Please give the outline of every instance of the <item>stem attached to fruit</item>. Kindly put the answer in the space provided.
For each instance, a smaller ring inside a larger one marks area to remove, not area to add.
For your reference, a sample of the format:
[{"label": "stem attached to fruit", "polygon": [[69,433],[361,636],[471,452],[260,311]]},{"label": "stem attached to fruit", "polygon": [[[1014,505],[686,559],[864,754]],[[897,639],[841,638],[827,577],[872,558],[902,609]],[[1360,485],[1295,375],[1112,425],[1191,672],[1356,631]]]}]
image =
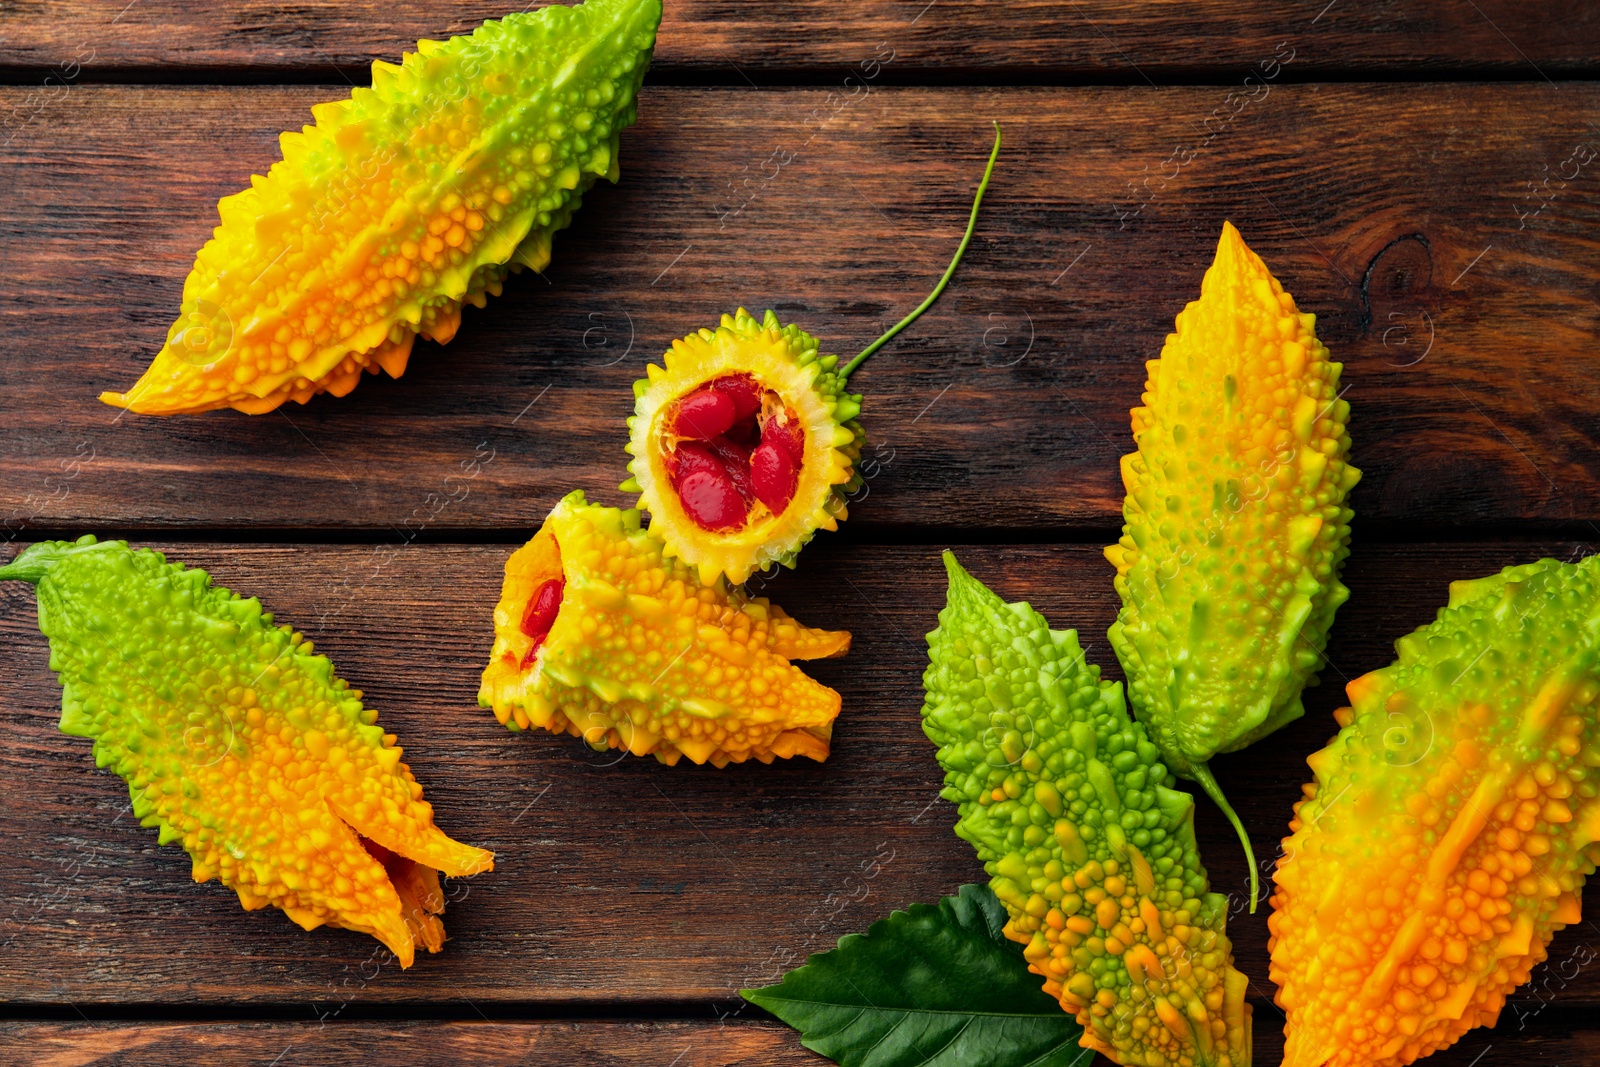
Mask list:
[{"label": "stem attached to fruit", "polygon": [[868,346],[839,372],[841,377],[847,377],[880,348],[924,313],[943,292],[961,261],[974,233],[983,196],[989,183],[1002,142],[1000,125],[995,121],[995,139],[987,165],[973,201],[968,224],[964,236],[942,278],[919,306],[889,330]]},{"label": "stem attached to fruit", "polygon": [[1235,830],[1244,848],[1250,872],[1250,913],[1255,914],[1259,892],[1259,873],[1250,840],[1240,820],[1226,799],[1210,770],[1207,762],[1193,763],[1187,776],[1194,780],[1222,811]]}]

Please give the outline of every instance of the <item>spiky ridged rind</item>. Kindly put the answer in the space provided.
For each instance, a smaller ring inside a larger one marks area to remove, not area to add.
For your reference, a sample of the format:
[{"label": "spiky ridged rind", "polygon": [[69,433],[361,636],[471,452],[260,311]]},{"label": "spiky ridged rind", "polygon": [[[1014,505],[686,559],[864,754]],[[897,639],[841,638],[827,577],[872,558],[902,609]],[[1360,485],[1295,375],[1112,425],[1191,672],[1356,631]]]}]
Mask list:
[{"label": "spiky ridged rind", "polygon": [[1493,1026],[1507,995],[1526,980],[1557,930],[1579,921],[1582,886],[1600,859],[1600,708],[1600,557],[1574,564],[1545,560],[1451,586],[1450,601],[1433,623],[1397,641],[1395,663],[1350,682],[1338,737],[1307,761],[1316,775],[1297,806],[1276,872],[1270,946],[1277,1002],[1287,1013],[1286,1067],[1397,1067],[1452,1044],[1474,1026]]},{"label": "spiky ridged rind", "polygon": [[219,880],[236,891],[246,910],[275,905],[307,930],[326,924],[373,934],[409,967],[417,943],[437,952],[444,940],[437,872],[460,876],[492,869],[492,854],[451,840],[439,830],[394,737],[375,725],[377,716],[300,634],[274,623],[258,602],[213,585],[205,571],[167,563],[159,553],[86,537],[77,541],[36,543],[0,570],[0,579],[17,578],[37,584],[39,628],[50,640],[50,663],[63,685],[61,732],[92,738],[95,760],[128,780],[133,813],[144,826],[158,828],[160,843],[178,842],[192,856],[194,881]]},{"label": "spiky ridged rind", "polygon": [[[847,518],[846,497],[862,484],[856,468],[865,434],[858,420],[862,396],[847,392],[847,380],[837,372],[838,356],[819,354],[818,340],[794,324],[783,326],[771,309],[758,321],[741,307],[732,315],[723,315],[716,330],[704,329],[674,342],[663,358],[663,366],[648,364],[645,378],[635,381],[636,411],[629,419],[629,477],[621,489],[640,493],[638,507],[650,514],[649,531],[664,541],[668,553],[697,568],[703,582],[710,583],[721,575],[737,585],[759,570],[778,565],[793,567],[796,557],[818,528],[833,530]],[[759,502],[754,505],[751,520],[739,530],[724,533],[703,529],[688,516],[674,492],[666,464],[667,418],[674,401],[720,376],[751,374],[796,413],[807,435],[796,493],[781,514],[773,515]]]},{"label": "spiky ridged rind", "polygon": [[1338,398],[1341,364],[1333,362],[1314,332],[1315,316],[1299,313],[1293,300],[1230,224],[1225,223],[1214,262],[1204,276],[1201,296],[1182,311],[1157,360],[1148,363],[1143,405],[1131,413],[1138,451],[1122,457],[1126,523],[1121,541],[1105,550],[1124,606],[1109,636],[1128,677],[1131,702],[1172,768],[1185,775],[1216,753],[1240,749],[1302,715],[1301,692],[1314,676],[1336,610],[1349,595],[1338,574],[1348,552],[1351,512],[1343,502],[1361,473],[1348,464],[1348,404]]},{"label": "spiky ridged rind", "polygon": [[[533,726],[581,737],[596,749],[619,748],[675,765],[682,756],[719,767],[754,757],[764,762],[799,755],[825,760],[841,697],[794,667],[788,660],[842,656],[849,648],[850,634],[805,628],[765,598],[749,598],[720,579],[704,584],[684,562],[667,556],[660,541],[640,526],[640,513],[588,504],[582,491],[573,491],[556,506],[537,535],[507,561],[502,597],[494,612],[495,640],[478,699],[512,730]],[[526,608],[546,581],[565,580],[560,612],[533,659],[523,666],[534,641],[520,627]]]},{"label": "spiky ridged rind", "polygon": [[312,109],[316,124],[280,136],[283,158],[246,190],[219,201],[221,224],[197,256],[166,343],[140,380],[126,394],[103,393],[105,402],[143,413],[176,415],[228,407],[255,414],[326,391],[342,397],[355,386],[363,371],[402,374],[416,334],[446,343],[459,326],[463,302],[482,307],[510,270],[548,265],[553,234],[566,226],[598,175],[616,180],[620,131],[634,121],[638,89],[648,64],[662,10],[660,0],[589,0],[510,15],[442,43],[424,40],[397,65],[374,62],[372,86]]},{"label": "spiky ridged rind", "polygon": [[1026,946],[1023,953],[1050,993],[1085,1026],[1082,1043],[1119,1063],[1147,1067],[1249,1067],[1252,1012],[1244,997],[1248,980],[1232,966],[1225,897],[1210,892],[1194,835],[1192,798],[1179,790],[1141,724],[1128,718],[1120,685],[1100,680],[1098,667],[1087,664],[1075,631],[1055,631],[1026,603],[1006,604],[945,553],[950,592],[931,635],[922,722],[946,772],[943,796],[960,806],[956,834],[973,843],[1011,917],[1006,935]]}]

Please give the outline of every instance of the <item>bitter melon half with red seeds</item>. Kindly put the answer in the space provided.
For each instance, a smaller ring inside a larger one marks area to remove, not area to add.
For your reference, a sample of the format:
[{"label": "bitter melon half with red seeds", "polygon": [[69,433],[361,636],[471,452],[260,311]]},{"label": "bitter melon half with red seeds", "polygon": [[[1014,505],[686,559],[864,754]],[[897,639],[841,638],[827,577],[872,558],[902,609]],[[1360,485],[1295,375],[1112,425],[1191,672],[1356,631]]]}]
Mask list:
[{"label": "bitter melon half with red seeds", "polygon": [[1341,369],[1315,335],[1315,316],[1304,314],[1231,224],[1225,223],[1214,261],[1204,276],[1200,298],[1182,311],[1157,360],[1147,363],[1148,382],[1131,420],[1138,450],[1122,458],[1126,525],[1119,543],[1106,549],[1123,607],[1108,635],[1128,677],[1130,700],[1170,768],[1199,784],[1231,820],[1250,858],[1252,911],[1259,877],[1248,838],[1207,764],[1213,754],[1241,749],[1302,715],[1301,690],[1312,683],[1336,610],[1349,596],[1338,575],[1348,552],[1351,513],[1344,501],[1361,474],[1347,462],[1349,405],[1338,396]]},{"label": "bitter melon half with red seeds", "polygon": [[1351,705],[1335,714],[1343,730],[1308,761],[1316,779],[1304,787],[1275,876],[1270,971],[1287,1017],[1284,1067],[1397,1067],[1453,1044],[1474,1026],[1493,1026],[1508,995],[1526,980],[1559,929],[1580,922],[1582,888],[1600,853],[1600,556],[1573,565],[1548,559],[1451,586],[1449,602],[1433,623],[1396,642],[1397,661],[1346,686]]},{"label": "bitter melon half with red seeds", "polygon": [[700,765],[801,756],[823,761],[829,755],[832,724],[841,707],[840,695],[791,666],[790,660],[841,656],[848,650],[851,634],[804,628],[765,598],[750,598],[720,579],[707,583],[680,561],[666,556],[662,543],[641,527],[639,512],[590,505],[581,491],[568,495],[551,513],[538,534],[507,561],[502,597],[494,612],[495,640],[478,699],[512,730],[536,727],[580,736],[597,750],[623,749],[673,765],[684,756]]},{"label": "bitter melon half with red seeds", "polygon": [[865,434],[859,420],[862,395],[847,392],[848,377],[878,349],[922,314],[945,289],[972,238],[980,205],[1002,142],[997,124],[994,145],[971,208],[967,230],[943,277],[919,306],[842,368],[836,355],[821,355],[818,340],[795,324],[783,325],[771,310],[758,320],[743,309],[722,317],[718,328],[701,330],[673,343],[660,366],[648,364],[646,377],[635,382],[636,410],[629,420],[630,477],[620,488],[640,494],[638,506],[650,514],[649,530],[665,542],[667,551],[697,569],[704,583],[721,576],[740,584],[754,572],[777,564],[790,565],[818,528],[833,530],[847,517],[846,497],[862,484],[856,468]]},{"label": "bitter melon half with red seeds", "polygon": [[146,414],[181,414],[228,407],[255,414],[323,392],[343,397],[365,372],[402,374],[418,334],[444,344],[456,334],[465,302],[481,308],[510,271],[547,266],[554,234],[569,223],[584,193],[600,175],[617,180],[620,132],[631,123],[662,11],[660,0],[589,0],[510,16],[444,42],[424,40],[397,65],[374,62],[372,85],[312,109],[316,124],[281,136],[283,158],[243,191],[219,202],[221,224],[200,252],[185,284],[180,312],[154,362],[127,393],[103,393],[105,402]]},{"label": "bitter melon half with red seeds", "polygon": [[945,771],[944,797],[960,806],[956,834],[973,844],[991,877],[990,886],[1011,915],[1004,934],[1024,945],[1023,955],[1044,986],[1083,1027],[1081,1044],[1130,1067],[1250,1067],[1251,1015],[1245,976],[1233,967],[1225,896],[1210,891],[1194,833],[1192,797],[1179,790],[1142,724],[1129,718],[1119,683],[1102,681],[1072,631],[1055,631],[1026,603],[1005,603],[945,553],[949,597],[929,642],[922,723]]},{"label": "bitter melon half with red seeds", "polygon": [[76,542],[45,542],[31,546],[0,570],[0,579],[21,579],[36,585],[39,627],[50,641],[50,663],[63,685],[61,732],[92,738],[95,760],[128,780],[133,815],[158,831],[161,844],[177,842],[190,854],[195,882],[217,879],[234,890],[247,911],[275,905],[308,931],[324,924],[370,933],[410,967],[417,945],[438,952],[444,940],[439,874],[466,875],[492,869],[492,854],[454,841],[441,832],[393,736],[376,725],[377,716],[300,634],[274,622],[258,603],[212,585],[205,571],[167,562],[158,553],[85,537]]}]

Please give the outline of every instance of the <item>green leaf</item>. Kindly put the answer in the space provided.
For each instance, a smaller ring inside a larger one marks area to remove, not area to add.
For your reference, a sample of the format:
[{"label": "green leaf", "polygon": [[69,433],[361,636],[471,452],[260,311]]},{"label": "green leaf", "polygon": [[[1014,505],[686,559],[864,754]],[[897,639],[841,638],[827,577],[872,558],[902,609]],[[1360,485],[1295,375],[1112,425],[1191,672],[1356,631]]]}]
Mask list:
[{"label": "green leaf", "polygon": [[845,935],[835,951],[817,954],[772,987],[741,991],[742,996],[802,1032],[802,1044],[846,1067],[1082,1067],[1093,1054],[1077,1046],[1082,1029],[1041,986],[1041,979],[1028,971],[1019,946],[1002,936],[1008,914],[986,886],[967,885],[935,906],[916,904],[872,925],[865,935]]}]

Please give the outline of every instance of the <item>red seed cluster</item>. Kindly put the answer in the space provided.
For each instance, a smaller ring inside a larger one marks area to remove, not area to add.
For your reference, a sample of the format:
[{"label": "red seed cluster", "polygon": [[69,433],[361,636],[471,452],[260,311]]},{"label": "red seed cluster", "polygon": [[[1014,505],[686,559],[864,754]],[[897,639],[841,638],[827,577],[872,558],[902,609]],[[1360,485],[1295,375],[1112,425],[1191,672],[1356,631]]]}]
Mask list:
[{"label": "red seed cluster", "polygon": [[782,513],[794,497],[804,456],[805,434],[796,415],[751,375],[726,375],[695,389],[677,401],[667,423],[677,440],[668,459],[672,485],[688,516],[704,530],[720,532],[746,526],[757,503],[775,515]]}]

